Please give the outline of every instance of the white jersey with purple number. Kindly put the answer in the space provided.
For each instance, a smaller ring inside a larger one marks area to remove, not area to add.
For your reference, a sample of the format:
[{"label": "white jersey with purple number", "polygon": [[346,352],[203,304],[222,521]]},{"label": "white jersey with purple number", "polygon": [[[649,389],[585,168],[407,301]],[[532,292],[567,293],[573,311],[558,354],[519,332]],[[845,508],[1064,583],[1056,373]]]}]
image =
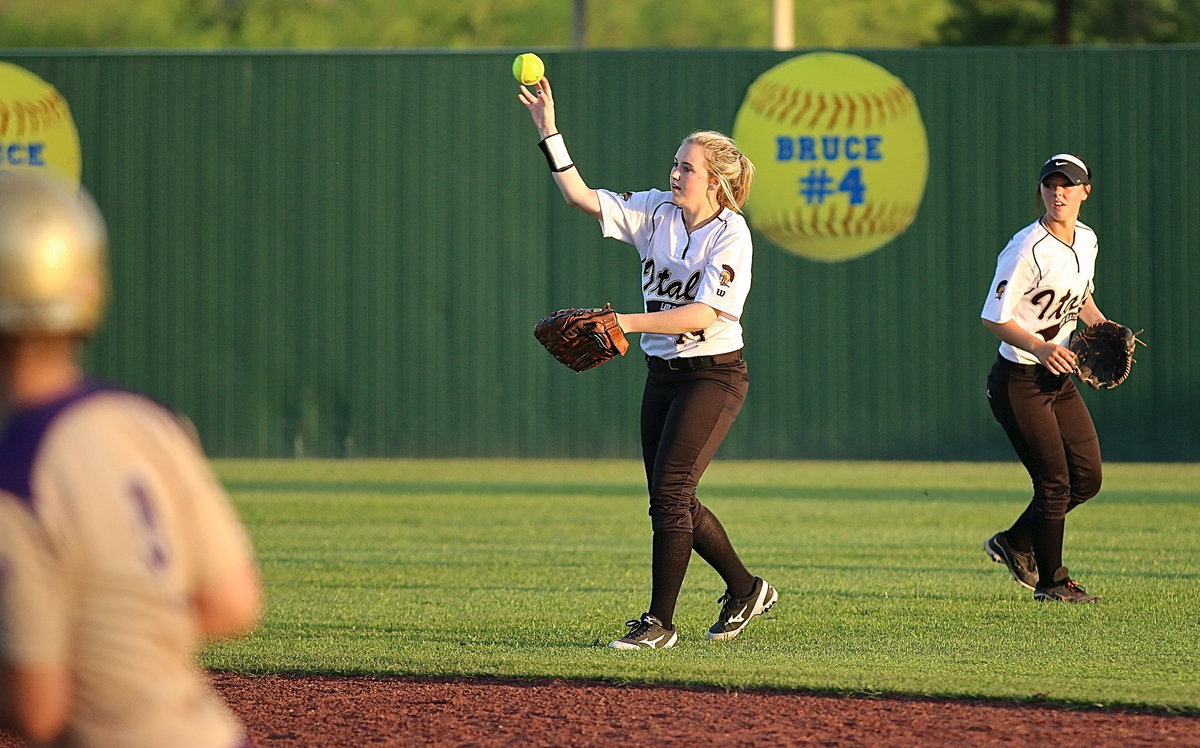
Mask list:
[{"label": "white jersey with purple number", "polygon": [[[1013,320],[1024,329],[1046,341],[1066,346],[1075,328],[1079,312],[1094,290],[1093,278],[1097,251],[1097,240],[1092,228],[1076,221],[1073,245],[1067,245],[1052,235],[1039,219],[1015,234],[998,257],[996,272],[981,314],[982,318],[999,324]],[[1003,341],[998,350],[1005,359],[1022,364],[1038,364],[1038,358]]]},{"label": "white jersey with purple number", "polygon": [[663,358],[690,357],[725,353],[741,349],[743,345],[740,319],[751,282],[752,238],[743,215],[725,208],[710,222],[689,234],[685,229],[682,209],[672,202],[670,193],[657,190],[627,193],[597,190],[601,210],[600,221],[603,235],[634,245],[641,255],[644,310],[651,313],[700,301],[718,311],[718,319],[708,329],[677,335],[642,333],[641,348],[646,354]]},{"label": "white jersey with purple number", "polygon": [[250,542],[227,496],[188,430],[174,414],[143,396],[90,383],[54,403],[10,413],[0,437],[0,660],[27,665],[68,665],[73,683],[73,708],[63,745],[229,748],[243,742],[243,728],[209,686],[193,655],[201,639],[191,602],[197,590],[253,556]]}]

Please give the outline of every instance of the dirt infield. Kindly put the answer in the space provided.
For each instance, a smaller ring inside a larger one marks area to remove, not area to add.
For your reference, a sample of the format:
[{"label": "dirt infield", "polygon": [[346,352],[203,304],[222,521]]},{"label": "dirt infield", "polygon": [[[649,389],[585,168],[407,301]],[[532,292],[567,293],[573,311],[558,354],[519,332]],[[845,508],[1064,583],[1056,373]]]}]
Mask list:
[{"label": "dirt infield", "polygon": [[[929,699],[869,698],[757,691],[731,692],[716,689],[488,679],[423,680],[272,675],[257,678],[216,672],[213,683],[247,725],[256,746],[614,746],[632,743],[671,746],[713,745],[722,742],[770,746],[953,746],[1123,748],[1142,746],[1200,746],[1200,718],[1167,715]],[[20,745],[0,734],[0,748]]]}]

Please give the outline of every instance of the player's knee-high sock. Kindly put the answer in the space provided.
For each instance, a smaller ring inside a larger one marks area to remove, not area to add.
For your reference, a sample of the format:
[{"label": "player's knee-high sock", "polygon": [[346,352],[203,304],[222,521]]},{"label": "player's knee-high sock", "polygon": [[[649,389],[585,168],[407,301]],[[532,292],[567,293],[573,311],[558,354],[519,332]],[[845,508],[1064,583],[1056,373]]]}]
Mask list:
[{"label": "player's knee-high sock", "polygon": [[731,543],[723,526],[715,515],[701,504],[697,504],[697,509],[693,513],[693,547],[699,555],[717,571],[732,594],[741,597],[748,595],[753,590],[754,578],[746,568]]},{"label": "player's knee-high sock", "polygon": [[1034,517],[1031,522],[1032,536],[1032,544],[1038,569],[1039,578],[1047,584],[1053,579],[1056,572],[1062,565],[1062,558],[1065,523],[1064,518],[1050,519],[1039,517]]},{"label": "player's knee-high sock", "polygon": [[1009,545],[1013,550],[1024,553],[1029,552],[1032,548],[1032,501],[1006,533],[1006,539]]},{"label": "player's knee-high sock", "polygon": [[663,530],[653,532],[652,551],[652,592],[649,613],[659,619],[667,628],[673,628],[673,614],[692,551],[692,532]]}]

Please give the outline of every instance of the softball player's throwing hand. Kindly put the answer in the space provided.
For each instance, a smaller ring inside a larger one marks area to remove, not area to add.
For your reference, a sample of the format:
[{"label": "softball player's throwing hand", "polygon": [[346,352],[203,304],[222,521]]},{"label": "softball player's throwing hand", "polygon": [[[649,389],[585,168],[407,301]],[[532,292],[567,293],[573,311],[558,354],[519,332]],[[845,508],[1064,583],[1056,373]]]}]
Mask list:
[{"label": "softball player's throwing hand", "polygon": [[1040,362],[1053,373],[1061,375],[1069,374],[1074,370],[1076,356],[1070,349],[1058,344],[1049,343],[1043,346],[1038,347],[1036,354]]},{"label": "softball player's throwing hand", "polygon": [[524,85],[519,86],[518,98],[529,111],[535,126],[543,138],[557,131],[555,117],[554,102],[549,80],[544,77],[534,86],[533,93]]}]

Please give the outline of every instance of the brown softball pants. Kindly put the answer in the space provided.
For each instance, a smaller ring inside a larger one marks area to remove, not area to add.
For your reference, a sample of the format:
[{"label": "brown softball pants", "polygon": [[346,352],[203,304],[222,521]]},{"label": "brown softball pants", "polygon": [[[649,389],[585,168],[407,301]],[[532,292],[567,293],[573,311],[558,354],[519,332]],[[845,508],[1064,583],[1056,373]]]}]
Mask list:
[{"label": "brown softball pants", "polygon": [[1057,375],[1040,365],[1021,365],[999,356],[988,377],[988,398],[993,415],[1003,428],[1019,458],[1031,477],[1033,485],[1032,514],[1049,519],[1062,519],[1069,510],[1096,495],[1100,490],[1102,478],[1101,454],[1096,429],[1086,405],[1069,375]]},{"label": "brown softball pants", "polygon": [[1033,483],[1033,499],[1005,534],[1013,549],[1034,552],[1040,579],[1053,580],[1062,566],[1066,514],[1098,493],[1102,478],[1101,457],[1097,434],[1088,409],[1069,375],[1057,375],[1040,365],[1020,365],[999,356],[988,377],[988,398],[993,415],[1002,426]]},{"label": "brown softball pants", "polygon": [[664,368],[659,358],[651,361],[644,390],[641,411],[641,440],[650,500],[649,512],[654,530],[692,532],[693,514],[699,510],[696,491],[699,481],[741,410],[748,388],[748,370],[745,361],[710,366],[696,370],[672,370]]},{"label": "brown softball pants", "polygon": [[755,581],[740,559],[719,519],[695,497],[698,483],[742,407],[748,387],[748,369],[739,352],[712,357],[680,360],[648,359],[648,372],[641,409],[641,436],[650,502],[649,511],[653,532],[652,555],[652,593],[648,612],[671,628],[676,602],[693,550],[722,577],[730,594],[741,596],[749,593]]}]

